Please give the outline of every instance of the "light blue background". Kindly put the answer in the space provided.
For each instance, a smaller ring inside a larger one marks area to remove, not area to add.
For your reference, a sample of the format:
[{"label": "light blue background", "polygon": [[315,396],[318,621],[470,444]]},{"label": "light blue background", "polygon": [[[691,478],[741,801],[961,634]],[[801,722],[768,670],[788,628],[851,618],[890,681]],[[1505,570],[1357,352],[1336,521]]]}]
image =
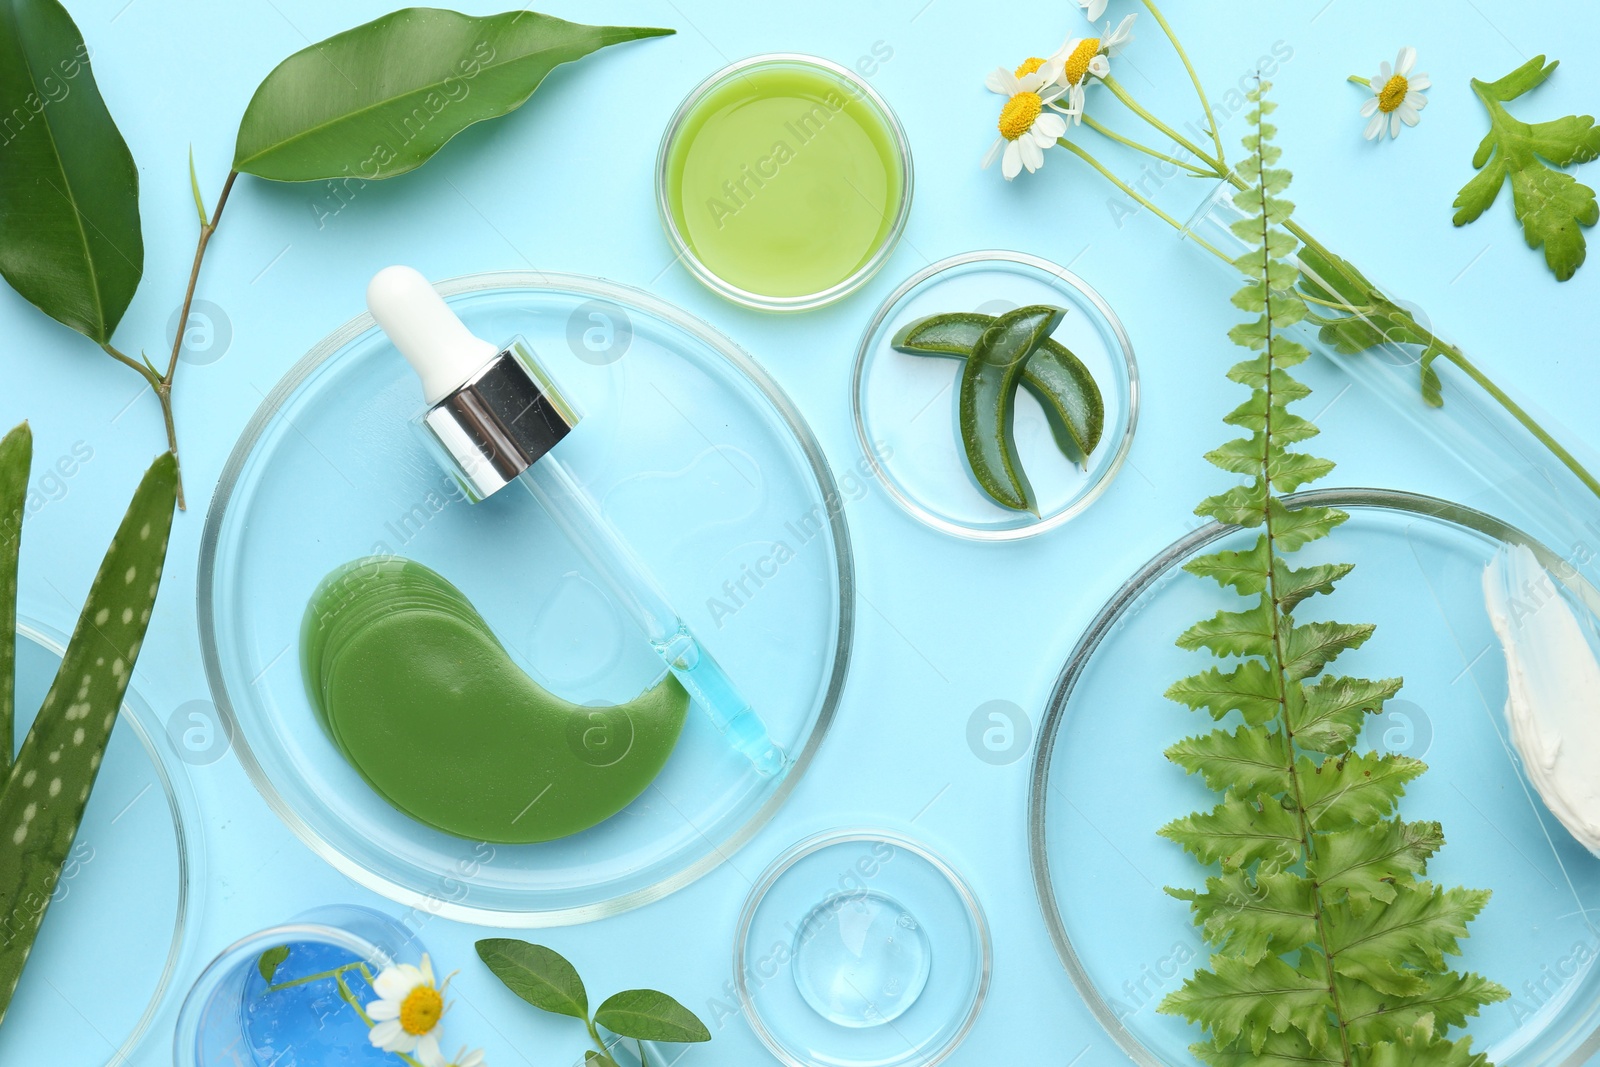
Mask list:
[{"label": "light blue background", "polygon": [[[419,173],[367,188],[319,229],[316,208],[328,190],[240,179],[199,290],[227,313],[232,348],[215,364],[180,368],[176,403],[191,510],[177,522],[166,581],[134,683],[160,714],[208,695],[195,631],[194,565],[207,500],[234,439],[275,380],[323,335],[361,310],[365,279],[389,262],[408,261],[435,278],[524,266],[592,274],[651,289],[713,323],[752,353],[797,401],[836,468],[856,463],[847,387],[857,334],[885,292],[930,261],[977,247],[1016,248],[1068,264],[1104,294],[1127,323],[1143,372],[1144,408],[1131,462],[1106,497],[1068,528],[1030,542],[995,547],[952,541],[913,522],[877,487],[848,508],[860,583],[854,667],[837,726],[811,772],[775,822],[721,870],[668,900],[599,924],[534,934],[575,960],[596,992],[646,984],[667,988],[708,1018],[729,977],[733,920],[753,879],[791,841],[839,823],[910,827],[965,871],[989,910],[997,960],[989,1005],[953,1064],[1024,1058],[1084,1066],[1127,1062],[1081,1007],[1049,944],[1029,882],[1024,815],[1028,759],[998,768],[975,759],[966,742],[968,716],[986,700],[1011,700],[1036,715],[1081,627],[1124,576],[1188,526],[1192,504],[1214,481],[1198,454],[1223,438],[1219,418],[1236,400],[1226,381],[1229,277],[1148,215],[1115,221],[1111,188],[1056,149],[1040,174],[1010,184],[976,166],[991,139],[998,100],[981,87],[987,70],[1051,48],[1084,25],[1073,4],[961,0],[816,0],[803,4],[741,4],[719,0],[550,0],[547,11],[582,21],[677,26],[678,37],[619,47],[555,73],[523,112],[466,133]],[[1174,3],[1169,10],[1211,92],[1221,97],[1278,41],[1294,51],[1276,77],[1282,135],[1302,222],[1379,280],[1426,308],[1443,331],[1590,445],[1600,444],[1591,335],[1600,322],[1600,266],[1558,286],[1521,238],[1504,201],[1470,229],[1452,228],[1449,205],[1486,123],[1466,80],[1500,75],[1543,49],[1572,62],[1519,110],[1543,119],[1600,105],[1597,16],[1582,0],[1507,5],[1489,0]],[[899,251],[866,290],[823,311],[782,319],[739,309],[709,294],[674,262],[656,220],[650,176],[660,129],[685,92],[723,63],[757,52],[798,49],[852,64],[880,42],[894,52],[871,79],[904,121],[916,156],[917,202]],[[68,0],[92,49],[98,82],[141,167],[147,279],[116,338],[125,350],[160,352],[192,255],[195,224],[185,165],[191,144],[209,202],[226,172],[238,118],[258,81],[289,52],[386,11],[388,0]],[[82,440],[95,454],[27,524],[22,610],[67,631],[130,489],[161,443],[157,407],[140,380],[6,290],[0,291],[0,425],[32,420],[39,470]],[[272,815],[231,757],[193,771],[209,856],[201,945],[205,957],[236,937],[325,902],[380,902],[316,860]],[[539,1017],[490,980],[471,955],[480,930],[437,920],[423,935],[444,968],[461,967],[449,1040],[484,1044],[495,1067],[570,1063],[581,1045],[577,1027]],[[1324,453],[1341,459],[1340,484],[1369,481],[1447,491],[1460,475],[1373,399],[1325,374]],[[1365,143],[1351,73],[1367,74],[1409,42],[1436,83],[1421,125],[1393,143]],[[1151,24],[1118,68],[1126,85],[1163,115],[1199,116],[1177,64]],[[761,1063],[767,1055],[736,1018],[686,1063]],[[1200,199],[1201,185],[1174,180],[1158,196],[1180,218]],[[157,1034],[138,1063],[165,1064],[168,1035]],[[462,0],[467,11],[491,13],[499,3]],[[1242,131],[1238,116],[1224,130],[1231,149]]]}]

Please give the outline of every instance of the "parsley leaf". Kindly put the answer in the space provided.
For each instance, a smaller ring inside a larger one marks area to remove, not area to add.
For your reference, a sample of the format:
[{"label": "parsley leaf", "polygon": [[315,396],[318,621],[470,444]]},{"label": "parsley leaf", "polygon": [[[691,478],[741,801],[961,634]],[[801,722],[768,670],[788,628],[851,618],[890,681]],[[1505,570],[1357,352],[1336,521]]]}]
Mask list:
[{"label": "parsley leaf", "polygon": [[1473,165],[1479,172],[1457,193],[1454,224],[1460,227],[1476,220],[1495,202],[1502,184],[1510,180],[1515,214],[1523,226],[1525,239],[1530,248],[1544,247],[1547,265],[1561,282],[1570,279],[1586,259],[1586,241],[1580,227],[1590,227],[1600,220],[1600,208],[1593,190],[1559,169],[1600,158],[1600,130],[1591,116],[1571,116],[1531,125],[1514,118],[1503,106],[1542,84],[1559,65],[1540,55],[1499,80],[1487,83],[1473,79],[1470,85],[1489,113],[1491,127],[1474,156]]}]

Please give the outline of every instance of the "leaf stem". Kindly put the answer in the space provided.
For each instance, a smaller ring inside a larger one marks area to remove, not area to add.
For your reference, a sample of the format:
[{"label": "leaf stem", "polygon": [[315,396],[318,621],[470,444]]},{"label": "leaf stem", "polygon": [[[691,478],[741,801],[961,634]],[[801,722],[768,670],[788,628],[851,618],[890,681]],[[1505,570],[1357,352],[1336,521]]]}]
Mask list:
[{"label": "leaf stem", "polygon": [[1358,84],[1371,88],[1371,82],[1369,78],[1357,75],[1350,75],[1347,80],[1352,83]]},{"label": "leaf stem", "polygon": [[[1179,231],[1183,232],[1183,226],[1148,198],[1139,193],[1111,172],[1088,152],[1077,144],[1063,137],[1056,142],[1085,161],[1104,177],[1131,198]],[[1200,246],[1226,263],[1233,263],[1230,258],[1200,237],[1190,234],[1191,238]]]},{"label": "leaf stem", "polygon": [[1164,161],[1189,171],[1196,176],[1211,178],[1215,176],[1214,172],[1168,155],[1121,134],[1099,122],[1090,116],[1086,115],[1081,118],[1084,125],[1108,138],[1154,158]]},{"label": "leaf stem", "polygon": [[1128,108],[1154,128],[1170,137],[1175,143],[1188,150],[1204,162],[1210,164],[1219,178],[1227,175],[1228,170],[1222,158],[1209,155],[1197,145],[1180,134],[1137,102],[1114,77],[1108,76],[1100,81]]},{"label": "leaf stem", "polygon": [[1154,0],[1143,0],[1144,4],[1159,25],[1186,69],[1199,100],[1204,110],[1208,127],[1216,150],[1216,160],[1220,164],[1225,162],[1226,154],[1220,131],[1207,96],[1197,73],[1180,41]]}]

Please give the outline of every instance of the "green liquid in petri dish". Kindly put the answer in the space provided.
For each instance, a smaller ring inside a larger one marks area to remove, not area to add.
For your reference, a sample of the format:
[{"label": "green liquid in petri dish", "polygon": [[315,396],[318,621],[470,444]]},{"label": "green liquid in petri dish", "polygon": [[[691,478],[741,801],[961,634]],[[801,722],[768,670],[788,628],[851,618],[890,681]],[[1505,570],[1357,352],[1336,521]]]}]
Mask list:
[{"label": "green liquid in petri dish", "polygon": [[766,297],[800,297],[822,292],[848,279],[864,266],[892,234],[906,176],[895,133],[877,106],[856,87],[829,70],[801,63],[749,68],[712,89],[692,107],[668,151],[665,170],[666,199],[676,227],[694,256],[713,274],[737,288]]}]

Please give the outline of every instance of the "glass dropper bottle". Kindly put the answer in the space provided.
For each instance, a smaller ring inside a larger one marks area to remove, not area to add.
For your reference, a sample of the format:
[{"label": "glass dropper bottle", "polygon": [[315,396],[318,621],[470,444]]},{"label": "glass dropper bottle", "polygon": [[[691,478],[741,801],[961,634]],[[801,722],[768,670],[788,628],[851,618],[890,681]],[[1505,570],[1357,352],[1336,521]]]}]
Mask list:
[{"label": "glass dropper bottle", "polygon": [[530,494],[585,558],[617,604],[626,611],[663,662],[724,737],[765,776],[779,775],[789,762],[754,709],[668,601],[653,577],[554,448],[579,423],[579,415],[522,337],[498,346],[473,335],[421,274],[410,267],[393,266],[380,271],[369,284],[366,301],[375,320],[418,375],[427,407],[420,421],[445,466],[474,504],[513,484]]}]

